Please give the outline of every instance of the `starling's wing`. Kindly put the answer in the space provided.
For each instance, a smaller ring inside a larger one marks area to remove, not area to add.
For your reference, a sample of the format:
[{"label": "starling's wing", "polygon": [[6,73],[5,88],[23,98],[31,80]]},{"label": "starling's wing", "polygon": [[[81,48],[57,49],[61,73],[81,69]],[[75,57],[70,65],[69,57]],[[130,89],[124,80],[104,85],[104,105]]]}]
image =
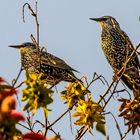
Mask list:
[{"label": "starling's wing", "polygon": [[[128,49],[129,51],[129,49],[133,51],[136,49],[134,48],[132,43],[126,33],[122,30],[118,30],[124,39],[125,40],[127,40],[126,46],[127,44],[126,49]],[[138,68],[140,68],[140,64],[137,53],[134,53],[134,59],[133,57],[134,62],[133,60],[134,65]]]},{"label": "starling's wing", "polygon": [[[126,46],[125,46],[128,51],[130,50],[131,51],[127,53],[132,53],[135,49],[133,46],[133,45],[129,38],[125,32],[121,30],[118,30],[120,33],[123,39],[123,40],[127,41],[125,42]],[[137,53],[134,53],[134,55],[132,59],[133,59],[132,62],[133,60],[133,64],[136,68],[138,73],[140,66],[140,64]],[[133,89],[132,84],[129,79],[127,75],[126,73],[126,75],[124,74],[121,78],[122,81],[132,90]]]},{"label": "starling's wing", "polygon": [[41,57],[41,63],[45,64],[46,65],[53,66],[51,67],[56,67],[62,69],[73,71],[79,72],[77,71],[71,67],[67,64],[66,65],[65,61],[49,53],[45,51],[42,52],[43,55]]}]

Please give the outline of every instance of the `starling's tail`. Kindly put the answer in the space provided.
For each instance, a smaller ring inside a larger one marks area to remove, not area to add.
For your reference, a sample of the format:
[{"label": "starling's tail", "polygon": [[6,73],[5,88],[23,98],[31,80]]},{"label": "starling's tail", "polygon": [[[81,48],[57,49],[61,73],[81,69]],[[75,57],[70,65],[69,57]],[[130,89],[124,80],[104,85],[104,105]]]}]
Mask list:
[{"label": "starling's tail", "polygon": [[128,79],[130,78],[127,78],[124,74],[121,78],[121,79],[129,89],[133,91],[133,93],[134,97],[138,97],[136,96],[140,95],[140,88],[137,87],[139,86],[135,86],[137,85],[133,83]]},{"label": "starling's tail", "polygon": [[77,78],[75,75],[71,75],[71,79],[72,77],[74,79],[73,83],[74,82],[80,85],[82,90],[86,91],[83,93],[83,97],[87,92],[89,93],[90,92],[87,87],[85,87],[82,80]]},{"label": "starling's tail", "polygon": [[124,74],[121,78],[123,82],[127,85],[130,90],[133,90],[134,97],[140,97],[140,77],[139,70],[133,67],[130,69],[126,70]]},{"label": "starling's tail", "polygon": [[77,82],[82,85],[83,85],[83,81],[82,80],[77,78],[76,76],[75,78],[76,82]]},{"label": "starling's tail", "polygon": [[133,88],[132,84],[131,84],[129,79],[127,79],[129,78],[124,75],[122,75],[121,79],[127,87],[131,90],[133,90]]},{"label": "starling's tail", "polygon": [[70,82],[77,82],[83,85],[83,84],[82,80],[78,79],[74,74],[75,73],[71,73],[70,75],[69,73],[70,79],[69,83]]},{"label": "starling's tail", "polygon": [[138,76],[134,77],[133,90],[134,88],[133,92],[134,90],[134,96],[137,97],[135,98],[140,97],[140,75],[136,75]]}]

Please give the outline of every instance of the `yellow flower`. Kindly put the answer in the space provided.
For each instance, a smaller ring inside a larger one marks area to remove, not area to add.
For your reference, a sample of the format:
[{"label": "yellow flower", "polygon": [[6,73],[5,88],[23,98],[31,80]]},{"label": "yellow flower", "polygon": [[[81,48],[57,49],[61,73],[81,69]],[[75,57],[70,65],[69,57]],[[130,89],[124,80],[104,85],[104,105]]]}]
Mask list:
[{"label": "yellow flower", "polygon": [[48,86],[45,86],[45,81],[44,81],[40,79],[42,75],[43,74],[28,74],[27,76],[27,80],[25,80],[25,84],[28,86],[24,89],[23,90],[23,96],[22,101],[27,101],[26,106],[25,104],[24,110],[25,110],[29,109],[28,110],[32,111],[33,115],[35,113],[37,109],[41,107],[45,108],[46,107],[47,109],[47,105],[53,102],[52,95],[53,91],[46,87]]},{"label": "yellow flower", "polygon": [[84,95],[86,95],[89,91],[85,89],[85,87],[77,83],[69,83],[67,87],[66,86],[66,90],[62,91],[61,94],[61,99],[66,101],[68,103],[68,107],[70,108],[74,105],[80,100],[84,100]]},{"label": "yellow flower", "polygon": [[[105,119],[104,115],[100,114],[102,113],[102,107],[98,104],[92,101],[92,100],[91,96],[87,101],[81,100],[77,103],[79,103],[79,106],[75,108],[76,112],[71,116],[76,117],[80,117],[76,120],[75,124],[81,126],[87,127],[90,131],[91,127],[93,130],[93,125],[96,121],[96,124],[104,124]],[[104,125],[103,126],[104,128]]]}]

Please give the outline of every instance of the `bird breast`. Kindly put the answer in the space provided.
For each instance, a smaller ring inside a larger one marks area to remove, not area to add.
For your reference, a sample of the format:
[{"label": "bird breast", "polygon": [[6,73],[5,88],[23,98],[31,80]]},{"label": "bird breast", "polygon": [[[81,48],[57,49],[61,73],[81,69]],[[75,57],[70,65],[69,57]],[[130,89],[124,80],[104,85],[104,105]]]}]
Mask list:
[{"label": "bird breast", "polygon": [[39,61],[38,57],[39,59],[37,52],[38,51],[32,50],[28,50],[25,52],[26,51],[22,52],[21,53],[21,60],[22,66],[23,68],[31,73],[37,73],[39,70]]},{"label": "bird breast", "polygon": [[102,32],[101,39],[101,43],[102,49],[108,61],[114,70],[117,69],[121,69],[121,68],[125,62],[126,61],[126,57],[125,57],[127,53],[126,50],[126,42],[122,37],[119,32],[118,33],[115,29],[112,29],[108,30],[103,30]]}]

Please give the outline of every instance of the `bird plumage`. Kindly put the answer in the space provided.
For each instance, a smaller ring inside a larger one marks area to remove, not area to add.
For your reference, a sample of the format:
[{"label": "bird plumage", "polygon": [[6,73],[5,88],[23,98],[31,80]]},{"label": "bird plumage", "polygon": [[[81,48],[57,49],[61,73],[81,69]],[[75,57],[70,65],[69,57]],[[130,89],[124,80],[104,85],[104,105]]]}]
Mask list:
[{"label": "bird plumage", "polygon": [[[91,18],[91,20],[93,20],[97,21],[100,25],[102,30],[101,37],[101,43],[102,49],[104,53],[106,58],[112,67],[115,73],[119,72],[131,55],[135,49],[132,44],[129,38],[125,32],[121,29],[119,23],[113,17],[109,16],[104,16],[100,18]],[[130,89],[135,90],[140,90],[140,76],[139,71],[140,65],[137,53],[135,51],[134,53],[130,60],[126,65],[125,71],[124,72],[121,78],[122,80]]]},{"label": "bird plumage", "polygon": [[76,77],[73,72],[74,71],[78,72],[71,67],[63,60],[49,53],[44,49],[38,48],[37,47],[35,44],[28,42],[27,42],[20,45],[12,45],[8,47],[11,47],[16,48],[20,50],[21,58],[21,62],[23,69],[24,69],[30,74],[36,74],[43,73],[42,79],[46,79],[47,83],[54,85],[61,81],[65,81],[70,82],[80,81],[80,82],[82,81],[77,78]]}]

